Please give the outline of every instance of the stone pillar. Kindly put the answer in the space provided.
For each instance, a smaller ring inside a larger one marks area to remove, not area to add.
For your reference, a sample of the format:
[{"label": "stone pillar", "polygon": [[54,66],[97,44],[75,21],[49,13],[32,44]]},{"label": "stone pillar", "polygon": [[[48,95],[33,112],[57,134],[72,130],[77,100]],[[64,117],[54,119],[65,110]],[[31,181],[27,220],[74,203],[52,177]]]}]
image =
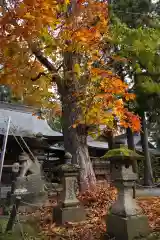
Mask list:
[{"label": "stone pillar", "polygon": [[137,174],[133,172],[132,165],[132,161],[135,161],[131,157],[117,156],[111,158],[111,177],[114,182],[115,187],[118,189],[118,196],[116,202],[111,206],[109,214],[107,216],[107,234],[113,236],[117,240],[132,240],[137,237],[140,237],[148,235],[149,229],[148,221],[147,217],[143,215],[141,209],[137,204],[135,199],[133,199],[133,191],[132,189],[137,178]]},{"label": "stone pillar", "polygon": [[53,220],[58,224],[63,224],[66,222],[77,222],[84,221],[86,216],[85,215],[85,211],[79,200],[77,199],[75,191],[75,186],[79,173],[79,166],[72,164],[71,163],[71,159],[72,157],[70,153],[66,153],[64,157],[65,157],[65,161],[66,163],[60,166],[59,169],[62,179],[62,185],[63,189],[60,195],[59,202],[58,200],[58,204],[53,210]]}]

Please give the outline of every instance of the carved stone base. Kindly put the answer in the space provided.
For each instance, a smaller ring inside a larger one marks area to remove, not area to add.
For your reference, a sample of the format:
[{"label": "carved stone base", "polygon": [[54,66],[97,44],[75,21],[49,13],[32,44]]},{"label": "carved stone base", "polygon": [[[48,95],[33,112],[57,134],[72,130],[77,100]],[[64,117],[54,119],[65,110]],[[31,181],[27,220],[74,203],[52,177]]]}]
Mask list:
[{"label": "carved stone base", "polygon": [[63,224],[62,225],[67,222],[77,222],[84,221],[86,218],[86,216],[84,208],[82,206],[78,206],[62,208],[58,206],[53,209],[53,218],[54,222],[57,222],[55,223],[59,225]]},{"label": "carved stone base", "polygon": [[132,240],[136,238],[137,237],[144,237],[148,235],[149,233],[149,228],[148,221],[146,216],[141,216],[141,215],[124,218],[116,215],[111,214],[107,216],[107,233],[111,236],[115,237],[115,240]]}]

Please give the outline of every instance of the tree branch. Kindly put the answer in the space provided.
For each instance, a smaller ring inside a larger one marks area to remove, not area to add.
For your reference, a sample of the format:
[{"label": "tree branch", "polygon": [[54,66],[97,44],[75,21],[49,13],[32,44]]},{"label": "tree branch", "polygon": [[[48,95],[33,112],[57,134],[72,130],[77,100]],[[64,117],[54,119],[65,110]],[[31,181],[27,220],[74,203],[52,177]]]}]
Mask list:
[{"label": "tree branch", "polygon": [[61,80],[62,80],[58,72],[58,71],[54,65],[46,58],[41,50],[37,48],[38,47],[34,44],[32,44],[30,45],[31,49],[32,52],[42,65],[48,69],[48,72],[49,70],[52,74],[52,81],[56,83],[58,87],[59,90],[59,92],[62,87],[61,84]]},{"label": "tree branch", "polygon": [[57,70],[51,62],[45,57],[44,56],[42,52],[38,49],[34,47],[32,47],[32,49],[31,49],[33,54],[34,54],[39,61],[50,71],[54,73],[57,73]]},{"label": "tree branch", "polygon": [[57,73],[63,65],[62,63],[57,69]]}]

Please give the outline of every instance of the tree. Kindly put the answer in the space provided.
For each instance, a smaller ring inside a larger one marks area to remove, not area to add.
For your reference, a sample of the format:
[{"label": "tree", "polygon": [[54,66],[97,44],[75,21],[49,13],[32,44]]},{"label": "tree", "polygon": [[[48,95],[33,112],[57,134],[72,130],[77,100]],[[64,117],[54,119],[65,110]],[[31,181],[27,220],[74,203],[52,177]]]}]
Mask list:
[{"label": "tree", "polygon": [[[113,43],[119,46],[116,54],[126,58],[126,61],[118,65],[118,71],[120,71],[127,77],[132,78],[133,89],[136,94],[137,104],[134,111],[137,111],[141,117],[142,121],[142,127],[143,131],[141,132],[142,146],[145,156],[145,165],[144,180],[146,185],[152,184],[152,173],[151,162],[148,147],[148,137],[146,121],[145,116],[146,111],[150,112],[155,108],[156,100],[160,90],[159,85],[159,62],[160,58],[158,53],[159,45],[158,38],[159,40],[159,21],[157,15],[153,14],[154,6],[150,1],[124,1],[122,0],[118,2],[113,4],[113,12],[126,24],[120,24],[120,21],[114,21],[114,25],[113,29],[115,42]],[[123,14],[124,11],[127,14]],[[149,14],[152,12],[152,15]],[[154,101],[152,101],[154,97]]]},{"label": "tree", "polygon": [[[0,23],[0,29],[1,33],[0,38],[1,43],[0,50],[0,60],[3,67],[1,73],[2,78],[6,77],[8,84],[12,84],[20,93],[25,89],[26,84],[33,84],[32,91],[37,83],[37,81],[41,81],[45,86],[49,86],[55,82],[62,106],[62,118],[65,150],[71,153],[73,157],[73,162],[79,164],[81,168],[81,190],[85,190],[95,185],[95,177],[89,156],[86,141],[89,127],[92,125],[98,125],[103,124],[112,127],[116,117],[119,124],[127,124],[135,129],[139,129],[140,125],[138,116],[128,112],[123,103],[123,99],[134,99],[134,95],[127,92],[128,88],[127,84],[122,82],[118,76],[105,68],[106,62],[103,55],[104,38],[104,33],[108,32],[108,25],[107,2],[87,1],[80,0],[76,2],[65,0],[57,1],[45,0],[26,0],[20,1],[7,1],[8,6],[7,9],[2,8],[2,15]],[[101,60],[101,66],[97,65],[97,60]],[[42,87],[42,95],[46,93]]]},{"label": "tree", "polygon": [[112,3],[112,9],[113,11],[116,15],[122,22],[127,24],[128,27],[133,28],[141,27],[147,24],[147,26],[150,20],[149,16],[149,12],[150,14],[155,8],[155,7],[151,0],[118,0],[120,1],[113,0]]}]

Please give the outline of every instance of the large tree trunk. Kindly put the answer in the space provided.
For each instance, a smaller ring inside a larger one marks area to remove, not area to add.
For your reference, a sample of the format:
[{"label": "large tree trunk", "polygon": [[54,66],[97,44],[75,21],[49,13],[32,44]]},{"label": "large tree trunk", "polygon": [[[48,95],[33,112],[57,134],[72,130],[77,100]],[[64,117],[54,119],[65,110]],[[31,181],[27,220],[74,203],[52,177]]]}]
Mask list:
[{"label": "large tree trunk", "polygon": [[89,155],[87,143],[87,130],[85,125],[79,125],[75,128],[73,128],[73,124],[75,123],[79,109],[76,102],[72,102],[69,98],[70,98],[70,94],[66,94],[67,90],[66,88],[65,90],[65,94],[63,95],[62,104],[63,109],[62,112],[62,122],[63,126],[64,142],[64,146],[66,151],[68,151],[72,154],[73,162],[74,163],[79,165],[80,167],[80,189],[82,192],[91,189],[95,187],[96,183],[96,179],[92,164]]},{"label": "large tree trunk", "polygon": [[149,153],[148,138],[148,130],[146,124],[145,114],[143,113],[142,115],[141,113],[142,125],[141,139],[142,147],[145,159],[144,160],[144,185],[149,186],[151,186],[153,183],[153,175],[151,162],[151,158]]},{"label": "large tree trunk", "polygon": [[[70,152],[72,155],[73,163],[80,165],[80,189],[82,192],[90,189],[95,187],[96,183],[96,179],[92,164],[89,155],[87,143],[87,128],[85,124],[83,125],[79,124],[74,128],[73,126],[78,118],[82,115],[81,108],[79,105],[79,99],[77,96],[82,88],[83,86],[80,79],[79,80],[74,72],[74,67],[75,63],[79,62],[79,55],[73,54],[74,53],[64,52],[64,77],[65,81],[59,86],[59,91],[61,95],[62,107],[62,120],[64,139],[64,144],[65,150]],[[84,87],[85,90],[85,84]]]}]

